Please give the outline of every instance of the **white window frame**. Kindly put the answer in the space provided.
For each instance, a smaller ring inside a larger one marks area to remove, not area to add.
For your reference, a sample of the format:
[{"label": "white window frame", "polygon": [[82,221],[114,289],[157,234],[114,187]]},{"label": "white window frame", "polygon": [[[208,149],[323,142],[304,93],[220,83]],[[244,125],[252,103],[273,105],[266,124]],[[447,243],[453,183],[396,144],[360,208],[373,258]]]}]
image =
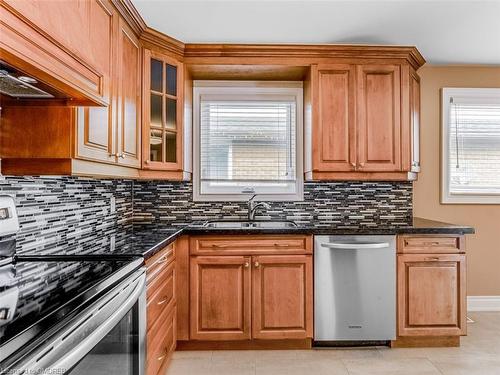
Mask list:
[{"label": "white window frame", "polygon": [[490,102],[500,103],[500,89],[496,88],[442,88],[442,98],[441,127],[442,131],[441,144],[441,204],[500,204],[500,194],[494,193],[489,194],[467,193],[450,193],[450,182],[449,148],[450,126],[449,120],[450,104],[450,98],[466,98],[471,101],[477,101],[483,103],[492,103]]},{"label": "white window frame", "polygon": [[266,98],[294,96],[296,104],[296,172],[295,193],[286,195],[282,192],[258,194],[255,200],[276,201],[303,201],[303,83],[296,81],[240,81],[194,80],[193,85],[193,201],[246,201],[253,196],[254,192],[244,192],[238,193],[228,192],[201,194],[201,184],[200,136],[201,116],[200,111],[201,99],[202,95],[225,96],[238,95],[254,99],[260,97],[268,97]]}]

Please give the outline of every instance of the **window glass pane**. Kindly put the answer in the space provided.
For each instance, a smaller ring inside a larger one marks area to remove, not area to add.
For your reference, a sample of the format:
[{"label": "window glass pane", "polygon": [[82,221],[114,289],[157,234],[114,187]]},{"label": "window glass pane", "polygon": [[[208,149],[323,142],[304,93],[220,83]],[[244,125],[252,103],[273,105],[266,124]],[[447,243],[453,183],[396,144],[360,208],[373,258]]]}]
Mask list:
[{"label": "window glass pane", "polygon": [[457,103],[450,106],[449,137],[449,149],[450,193],[491,193],[500,194],[500,104]]},{"label": "window glass pane", "polygon": [[163,72],[163,63],[160,61],[153,59],[151,59],[151,90],[157,91],[158,92],[162,92]]},{"label": "window glass pane", "polygon": [[166,67],[166,85],[167,91],[166,89],[167,94],[176,96],[177,94],[177,68],[174,66],[167,64]]},{"label": "window glass pane", "polygon": [[176,107],[177,101],[174,99],[167,98],[166,101],[166,127],[171,129],[175,129],[176,127]]},{"label": "window glass pane", "polygon": [[160,127],[162,126],[162,96],[151,94],[150,112],[151,122],[151,126],[155,126]]},{"label": "window glass pane", "polygon": [[285,184],[296,180],[296,124],[295,101],[265,101],[261,100],[251,101],[233,101],[201,100],[200,148],[201,180],[223,182],[233,185],[237,182],[244,186],[256,186]]},{"label": "window glass pane", "polygon": [[151,130],[150,137],[150,160],[153,161],[157,161],[161,162],[162,160],[163,138],[163,134],[162,130]]},{"label": "window glass pane", "polygon": [[176,143],[176,134],[174,133],[168,133],[167,131],[166,136],[166,162],[176,162],[176,148],[177,150]]}]

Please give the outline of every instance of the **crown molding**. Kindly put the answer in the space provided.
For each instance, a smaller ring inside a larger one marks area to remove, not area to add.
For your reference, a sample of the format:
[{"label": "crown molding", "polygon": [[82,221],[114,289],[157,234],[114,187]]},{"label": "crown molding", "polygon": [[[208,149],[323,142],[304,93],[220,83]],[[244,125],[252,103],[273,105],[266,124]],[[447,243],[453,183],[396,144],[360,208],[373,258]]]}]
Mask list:
[{"label": "crown molding", "polygon": [[147,28],[147,26],[144,20],[130,0],[111,0],[113,4],[120,14],[127,22],[129,25],[137,35],[141,35],[143,31]]},{"label": "crown molding", "polygon": [[410,46],[394,46],[327,44],[189,44],[185,44],[184,56],[188,58],[191,57],[229,57],[233,58],[244,57],[253,57],[314,58],[356,58],[379,59],[406,59],[410,65],[416,69],[425,64],[425,60],[416,47]]},{"label": "crown molding", "polygon": [[162,49],[170,52],[174,54],[182,59],[184,57],[185,45],[184,43],[180,41],[147,26],[143,31],[140,36],[141,42],[158,47]]}]

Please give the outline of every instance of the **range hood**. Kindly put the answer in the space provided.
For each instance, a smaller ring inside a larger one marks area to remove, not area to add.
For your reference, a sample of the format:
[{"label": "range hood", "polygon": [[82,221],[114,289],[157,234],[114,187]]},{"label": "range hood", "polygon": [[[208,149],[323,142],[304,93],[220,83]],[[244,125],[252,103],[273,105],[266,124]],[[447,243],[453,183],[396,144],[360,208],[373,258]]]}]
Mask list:
[{"label": "range hood", "polygon": [[67,97],[56,90],[32,77],[25,74],[0,60],[0,93],[16,99],[63,99]]}]

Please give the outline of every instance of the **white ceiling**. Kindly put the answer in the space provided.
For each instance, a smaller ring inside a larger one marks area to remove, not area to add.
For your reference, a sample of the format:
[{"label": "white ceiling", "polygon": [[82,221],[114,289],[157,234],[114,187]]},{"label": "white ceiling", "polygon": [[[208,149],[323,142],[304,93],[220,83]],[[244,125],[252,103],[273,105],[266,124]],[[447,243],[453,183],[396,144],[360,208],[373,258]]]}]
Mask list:
[{"label": "white ceiling", "polygon": [[378,1],[372,0],[330,1],[293,1],[273,0],[245,1],[139,0],[131,0],[149,26],[186,43],[208,42],[243,43],[331,43],[415,45],[430,64],[491,64],[500,65],[500,0],[484,1],[477,0],[461,1],[430,1],[422,0]]}]

